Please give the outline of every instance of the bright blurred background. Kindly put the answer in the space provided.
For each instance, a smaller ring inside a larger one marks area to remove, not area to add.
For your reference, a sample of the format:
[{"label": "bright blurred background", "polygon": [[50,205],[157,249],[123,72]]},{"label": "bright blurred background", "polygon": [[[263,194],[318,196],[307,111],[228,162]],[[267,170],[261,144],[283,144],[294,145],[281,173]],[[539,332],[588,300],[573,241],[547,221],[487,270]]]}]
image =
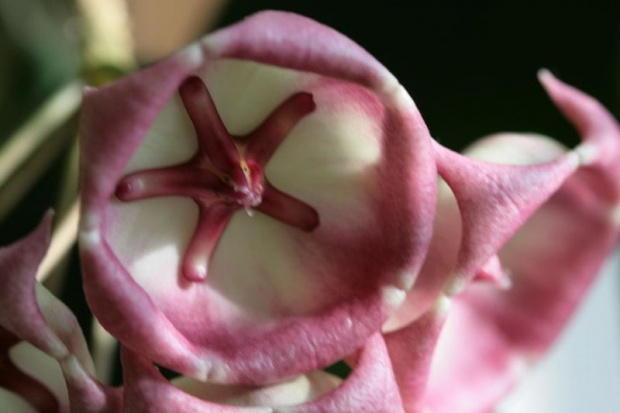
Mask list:
[{"label": "bright blurred background", "polygon": [[[295,11],[334,27],[364,46],[398,77],[416,101],[435,138],[451,148],[460,149],[478,137],[499,131],[533,131],[549,135],[570,145],[578,141],[575,132],[556,111],[536,81],[536,71],[545,66],[562,79],[590,93],[617,114],[620,100],[620,3],[616,0],[564,1],[553,0],[491,1],[388,1],[362,4],[351,0],[298,2],[275,0],[0,0],[0,239],[0,245],[10,243],[31,229],[50,205],[57,209],[56,255],[45,270],[51,274],[45,282],[77,311],[87,332],[92,326],[79,285],[79,264],[73,241],[76,221],[77,173],[76,127],[81,84],[99,85],[165,56],[212,29],[231,23],[263,8]],[[616,259],[616,266],[609,266],[587,305],[549,359],[533,372],[530,380],[498,411],[539,413],[620,412],[620,363],[620,270]]]}]

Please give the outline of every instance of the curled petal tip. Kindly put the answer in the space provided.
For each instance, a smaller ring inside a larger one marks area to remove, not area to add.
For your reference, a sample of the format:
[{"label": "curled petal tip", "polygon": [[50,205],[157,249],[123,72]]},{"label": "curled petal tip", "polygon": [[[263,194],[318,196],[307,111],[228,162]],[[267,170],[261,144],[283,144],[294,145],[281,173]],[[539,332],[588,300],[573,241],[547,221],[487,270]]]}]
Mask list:
[{"label": "curled petal tip", "polygon": [[552,72],[546,68],[542,68],[538,70],[537,75],[538,78],[540,82],[544,84],[549,81],[556,79]]},{"label": "curled petal tip", "polygon": [[598,101],[591,96],[549,74],[543,74],[540,78],[542,84],[550,98],[567,120],[572,123],[579,133],[583,142],[589,144],[577,149],[577,153],[581,157],[582,165],[592,166],[598,175],[597,180],[602,182],[598,191],[600,196],[611,201],[617,201],[620,197],[620,170],[616,167],[620,158],[620,126],[614,116]]}]

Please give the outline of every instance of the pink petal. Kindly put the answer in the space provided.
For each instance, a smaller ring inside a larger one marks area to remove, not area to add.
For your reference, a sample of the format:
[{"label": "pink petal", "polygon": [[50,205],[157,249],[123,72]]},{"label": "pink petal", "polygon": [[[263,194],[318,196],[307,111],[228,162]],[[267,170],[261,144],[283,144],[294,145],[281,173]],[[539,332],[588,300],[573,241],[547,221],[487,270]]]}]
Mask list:
[{"label": "pink petal", "polygon": [[504,289],[510,288],[511,284],[511,275],[503,268],[498,256],[496,255],[488,260],[475,274],[474,281],[490,282],[494,284],[498,287]]},{"label": "pink petal", "polygon": [[[213,34],[185,52],[116,84],[87,94],[81,134],[85,151],[82,165],[84,186],[81,246],[87,299],[101,323],[128,347],[169,368],[193,377],[221,383],[242,382],[248,384],[276,381],[327,365],[359,348],[401,302],[419,270],[429,244],[435,192],[434,159],[426,126],[410,98],[389,72],[352,41],[326,27],[299,16],[272,12],[255,15],[239,24]],[[174,92],[187,76],[197,74],[204,81],[229,135],[236,137],[264,135],[258,125],[281,132],[289,131],[287,138],[273,137],[265,148],[266,172],[270,184],[287,195],[272,190],[253,218],[237,211],[213,246],[211,267],[205,281],[188,283],[178,278],[184,253],[196,226],[198,211],[194,201],[175,196],[122,203],[114,198],[115,188],[125,174],[187,162],[197,149],[195,133]],[[295,125],[264,122],[273,111],[284,113]],[[172,143],[161,144],[164,130]],[[282,109],[283,101],[294,105],[290,111]],[[256,75],[269,81],[249,82]]]},{"label": "pink petal", "polygon": [[283,412],[298,413],[325,413],[350,411],[355,412],[395,413],[404,412],[401,401],[385,342],[379,333],[371,337],[361,351],[359,355],[353,371],[349,377],[343,382],[341,386],[324,396],[307,404],[280,410]]},{"label": "pink petal", "polygon": [[315,73],[330,77],[345,79],[378,91],[395,88],[398,84],[392,75],[366,51],[357,44],[336,31],[308,18],[291,13],[269,11],[256,14],[233,26],[216,32],[204,40],[207,53],[220,57],[254,61],[287,68]]},{"label": "pink petal", "polygon": [[511,351],[511,344],[509,339],[497,333],[495,325],[491,323],[481,314],[462,301],[463,297],[455,297],[449,316],[439,338],[431,366],[431,372],[424,404],[428,411],[439,413],[482,413],[492,411],[496,404],[524,374],[528,360],[522,354]]},{"label": "pink petal", "polygon": [[[36,282],[36,272],[49,246],[52,214],[48,212],[36,230],[23,239],[10,246],[0,249],[0,276],[3,280],[4,287],[0,292],[0,300],[7,311],[0,313],[0,330],[10,341],[3,340],[7,351],[21,340],[39,348],[29,350],[32,357],[54,358],[60,363],[69,394],[69,401],[64,386],[54,392],[60,411],[67,411],[70,401],[72,412],[103,413],[116,413],[120,404],[120,390],[108,389],[101,385],[92,377],[93,365],[84,336],[74,315],[68,308],[44,287]],[[49,395],[40,385],[46,381],[55,380],[48,389],[59,386],[57,381],[64,381],[57,372],[49,372],[41,365],[41,369],[27,372],[35,378],[30,379],[19,371],[13,371],[15,381],[11,380],[9,386],[16,386],[19,394],[28,397],[30,391],[49,400]],[[9,369],[24,369],[23,360],[20,364],[8,358],[5,360]]]},{"label": "pink petal", "polygon": [[575,153],[570,153],[548,163],[528,166],[499,165],[470,159],[450,151],[437,144],[436,151],[439,174],[448,184],[454,193],[460,209],[462,228],[462,237],[456,265],[452,279],[451,293],[460,292],[473,277],[478,269],[483,266],[529,217],[538,207],[548,199],[579,166],[579,156]]},{"label": "pink petal", "polygon": [[[440,188],[434,234],[428,256],[414,289],[409,293],[405,303],[386,325],[389,331],[403,326],[420,316],[445,288],[451,294],[461,292],[470,279],[486,279],[506,288],[510,282],[508,273],[493,263],[494,255],[535,210],[551,196],[580,165],[581,186],[588,186],[606,200],[606,208],[620,217],[620,208],[614,206],[620,198],[620,175],[614,166],[620,158],[617,142],[618,126],[612,116],[594,99],[556,79],[549,72],[541,72],[541,80],[553,99],[581,133],[583,143],[569,153],[558,152],[552,146],[523,149],[521,155],[507,151],[494,153],[490,158],[481,152],[472,159],[457,154],[435,144],[440,175],[445,179],[453,192]],[[496,267],[490,273],[486,270],[489,265]],[[528,159],[508,159],[520,155]],[[519,165],[497,165],[514,163]],[[454,204],[455,196],[458,208]]]},{"label": "pink petal", "polygon": [[204,400],[220,404],[235,406],[276,407],[287,406],[292,406],[300,404],[316,399],[337,387],[342,380],[320,369],[295,378],[265,386],[229,385],[221,385],[202,382],[185,376],[176,378],[171,381],[178,389]]},{"label": "pink petal", "polygon": [[[618,240],[620,229],[613,212],[617,207],[617,171],[609,166],[620,163],[620,135],[617,125],[603,107],[592,99],[545,74],[542,79],[553,98],[586,136],[582,137],[591,146],[586,153],[588,165],[581,168],[567,180],[500,251],[499,258],[502,264],[511,274],[512,288],[503,291],[488,285],[472,285],[464,295],[455,299],[455,305],[439,341],[429,393],[429,407],[438,412],[487,412],[521,377],[527,366],[544,354],[557,338],[583,298],[605,259]],[[491,137],[475,145],[471,152],[488,158],[508,153],[519,163],[538,162],[543,158],[554,158],[563,151],[559,145],[543,137],[512,134]],[[598,176],[604,185],[592,185],[592,176]]]},{"label": "pink petal", "polygon": [[527,219],[564,181],[578,166],[580,158],[576,151],[551,158],[530,166],[503,165],[472,159],[455,153],[435,143],[439,172],[449,187],[441,180],[440,185],[433,237],[427,258],[417,281],[404,304],[388,322],[386,328],[391,331],[408,324],[426,311],[444,289],[451,294],[460,292],[471,279],[486,279],[504,287],[509,284],[508,275],[499,266],[494,254]]},{"label": "pink petal", "polygon": [[133,352],[127,348],[123,348],[121,353],[123,366],[125,395],[124,412],[130,413],[137,412],[165,413],[173,411],[180,411],[188,413],[200,413],[205,412],[212,413],[245,412],[268,413],[273,411],[269,408],[243,408],[231,406],[220,405],[199,399],[176,388],[162,376],[152,363],[142,355]]},{"label": "pink petal", "polygon": [[584,142],[588,144],[588,151],[593,152],[588,154],[589,165],[593,176],[588,178],[588,184],[597,190],[597,194],[608,202],[617,203],[620,199],[620,170],[617,166],[620,159],[620,146],[617,141],[620,134],[620,126],[616,120],[597,100],[573,87],[560,81],[548,71],[542,70],[539,74],[539,78],[553,102],[567,119],[575,126]]},{"label": "pink petal", "polygon": [[[80,117],[81,155],[81,180],[82,202],[85,209],[96,208],[100,205],[108,202],[108,194],[114,191],[118,175],[144,137],[145,133],[168,99],[177,89],[181,80],[197,68],[200,51],[195,48],[191,48],[142,71],[140,76],[127,78],[105,88],[86,88]],[[118,100],[118,94],[132,96],[132,99]],[[93,131],[97,131],[97,139],[86,139]]]},{"label": "pink petal", "polygon": [[[62,358],[68,356],[68,350],[59,337],[50,329],[37,301],[36,292],[36,274],[38,267],[45,255],[50,241],[50,233],[52,214],[48,212],[36,230],[21,240],[9,246],[0,249],[0,277],[3,287],[0,291],[0,301],[4,306],[4,311],[0,312],[0,325],[21,339],[30,342],[44,352],[56,358]],[[70,322],[76,323],[74,319],[66,318]]]},{"label": "pink petal", "polygon": [[404,408],[407,413],[425,412],[426,406],[425,400],[427,384],[433,356],[438,338],[449,310],[450,302],[444,295],[438,301],[435,306],[414,322],[399,330],[385,335],[385,339],[403,403]]},{"label": "pink petal", "polygon": [[[29,374],[19,360],[15,360],[11,352],[20,344],[20,340],[9,332],[0,327],[0,390],[5,389],[8,394],[0,393],[0,405],[6,407],[19,402],[17,399],[13,402],[7,397],[19,398],[38,411],[47,412],[68,411],[68,398],[65,389],[52,389],[48,380],[41,376],[53,377],[63,383],[61,371],[53,371],[54,365],[48,370],[49,366],[38,361],[37,374],[33,375]],[[20,353],[27,353],[28,359],[40,358],[42,352],[35,347],[31,346],[27,349],[19,348]],[[40,370],[45,370],[42,375]]]},{"label": "pink petal", "polygon": [[120,387],[114,388],[109,387],[101,383],[90,373],[85,370],[80,362],[74,357],[70,357],[60,362],[67,384],[72,413],[120,413],[123,404],[124,394],[124,388]]},{"label": "pink petal", "polygon": [[[349,412],[403,413],[401,401],[391,368],[385,344],[380,334],[375,334],[362,349],[353,373],[340,386],[321,397],[310,402],[294,406],[244,407],[222,405],[203,400],[183,392],[164,379],[149,361],[125,348],[123,352],[123,363],[125,374],[126,396],[125,410],[129,412],[139,411],[166,412],[179,409],[185,412],[253,412],[307,413],[322,412],[328,413]],[[255,389],[250,400],[261,400],[260,390]],[[279,400],[287,400],[286,395],[280,395]],[[243,401],[243,397],[237,396],[237,400]]]},{"label": "pink petal", "polygon": [[432,241],[425,262],[413,287],[408,293],[404,303],[389,319],[384,326],[384,331],[388,332],[397,330],[408,325],[416,320],[429,310],[442,294],[453,271],[459,249],[462,230],[460,212],[454,195],[448,186],[443,180],[439,179],[438,185],[436,215],[434,220]]}]

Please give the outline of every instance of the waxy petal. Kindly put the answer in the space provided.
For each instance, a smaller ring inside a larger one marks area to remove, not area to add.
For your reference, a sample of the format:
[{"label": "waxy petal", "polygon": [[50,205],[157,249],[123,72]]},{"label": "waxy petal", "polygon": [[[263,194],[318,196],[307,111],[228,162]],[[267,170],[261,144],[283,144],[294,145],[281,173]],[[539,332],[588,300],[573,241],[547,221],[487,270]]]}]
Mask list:
[{"label": "waxy petal", "polygon": [[207,52],[218,57],[248,60],[347,80],[360,84],[370,89],[388,91],[398,87],[398,83],[391,73],[378,62],[365,50],[354,42],[333,29],[305,17],[291,13],[268,11],[254,15],[235,25],[218,31],[204,41]]},{"label": "waxy petal", "polygon": [[569,85],[557,79],[549,71],[543,70],[539,73],[539,79],[554,103],[566,118],[570,122],[575,126],[584,142],[588,144],[586,155],[589,167],[585,170],[592,170],[594,176],[588,178],[588,185],[595,189],[600,197],[610,203],[618,203],[620,199],[620,169],[617,164],[620,159],[620,146],[617,139],[620,134],[620,127],[616,119],[596,99]]},{"label": "waxy petal", "polygon": [[48,213],[39,225],[36,230],[23,239],[9,246],[0,249],[0,276],[3,287],[0,291],[0,300],[6,308],[0,314],[0,326],[9,331],[21,339],[29,342],[37,347],[42,351],[56,358],[62,358],[68,356],[68,350],[63,342],[50,328],[46,319],[39,306],[36,295],[36,280],[35,276],[39,265],[45,256],[50,240],[50,233],[52,214]]},{"label": "waxy petal", "polygon": [[232,406],[220,405],[199,399],[178,389],[168,382],[148,359],[124,347],[121,354],[123,364],[125,395],[124,412],[129,413],[147,411],[153,413],[166,413],[172,411],[181,411],[189,413],[200,413],[204,412],[215,413],[233,413],[237,412],[258,413],[272,413],[272,408],[243,408]]},{"label": "waxy petal", "polygon": [[[68,412],[68,397],[66,387],[59,367],[55,360],[43,353],[35,347],[24,342],[6,330],[0,328],[0,391],[0,406],[7,409],[13,407],[11,411],[22,412],[32,411],[39,412]],[[28,406],[18,407],[19,404],[25,404]],[[33,361],[36,365],[33,370]]]},{"label": "waxy petal", "polygon": [[378,332],[370,338],[360,352],[352,372],[348,378],[336,389],[318,399],[303,405],[279,409],[283,413],[321,413],[351,411],[357,412],[398,413],[404,412],[401,399],[395,379],[385,342]]},{"label": "waxy petal", "polygon": [[[49,245],[52,214],[48,213],[34,232],[12,245],[0,249],[0,277],[4,281],[0,299],[8,309],[0,317],[0,343],[7,354],[2,356],[2,374],[7,380],[6,387],[30,401],[42,412],[57,412],[118,413],[121,400],[121,390],[105,388],[93,378],[93,365],[84,336],[74,315],[68,308],[36,280],[36,273]],[[40,360],[33,367],[33,360]]]},{"label": "waxy petal", "polygon": [[[439,341],[428,398],[429,408],[438,412],[486,412],[515,385],[530,364],[538,359],[556,340],[585,295],[605,259],[616,244],[620,235],[620,227],[612,212],[618,207],[616,168],[610,166],[620,164],[620,135],[617,124],[599,103],[546,74],[543,79],[554,101],[563,106],[563,111],[574,123],[588,126],[579,130],[587,135],[582,137],[590,146],[588,164],[573,174],[509,241],[499,252],[500,263],[511,273],[512,288],[502,290],[487,284],[474,284],[460,297],[455,298],[455,305]],[[562,155],[566,150],[552,140],[538,136],[513,134],[490,137],[474,145],[470,151],[471,156],[523,164],[544,162]],[[601,178],[598,185],[592,185],[593,175]]]},{"label": "waxy petal", "polygon": [[502,397],[523,377],[527,367],[527,360],[523,354],[510,351],[511,344],[509,339],[497,333],[495,326],[466,304],[461,302],[462,297],[455,297],[444,328],[440,335],[432,362],[425,398],[421,403],[429,411],[440,413],[482,413],[491,411]]},{"label": "waxy petal", "polygon": [[[217,386],[210,390],[209,385],[201,392],[198,385],[191,391],[207,397],[229,400],[239,406],[226,405],[201,399],[176,388],[162,376],[148,360],[127,349],[123,350],[123,364],[125,373],[126,397],[125,409],[129,412],[139,411],[166,412],[177,409],[187,412],[260,412],[287,413],[350,412],[396,413],[403,412],[401,401],[391,368],[385,344],[380,334],[375,334],[360,352],[355,368],[349,377],[337,387],[312,401],[296,405],[288,405],[291,401],[291,395],[284,392],[274,392],[274,389],[286,389],[290,384],[276,384],[265,388],[261,395],[261,388],[253,388],[245,391],[245,396],[242,388],[221,386],[219,394],[214,394]],[[337,381],[327,380],[324,373],[314,372],[315,380],[321,378],[329,383],[315,386],[317,390],[324,385],[329,388],[337,385]],[[301,391],[301,398],[311,397],[316,390],[307,389]],[[274,403],[263,407],[247,405],[249,403],[267,403]],[[305,385],[305,381],[295,380],[291,386]]]},{"label": "waxy petal", "polygon": [[[85,153],[82,165],[84,191],[81,245],[87,298],[99,320],[125,345],[160,364],[187,375],[221,383],[266,383],[328,365],[363,345],[402,300],[419,271],[431,237],[436,174],[429,132],[411,99],[388,71],[349,39],[309,19],[285,13],[269,12],[250,17],[241,23],[215,33],[170,59],[114,85],[86,94],[81,134]],[[214,118],[215,109],[224,126],[215,128],[235,143],[235,150],[220,144],[207,158],[223,156],[238,162],[250,185],[237,191],[243,201],[216,240],[209,243],[211,257],[206,278],[195,276],[190,284],[180,277],[196,234],[203,241],[216,232],[196,230],[200,208],[195,197],[185,198],[173,190],[168,196],[121,202],[113,196],[123,178],[186,163],[202,151],[200,122]],[[201,77],[198,99],[208,92],[213,102],[204,119],[193,113],[196,96],[174,93],[193,76]],[[255,183],[253,174],[259,174],[265,181]],[[243,192],[251,186],[257,193]]]},{"label": "waxy petal", "polygon": [[386,342],[395,376],[397,381],[405,412],[410,413],[426,413],[426,391],[434,353],[439,335],[442,329],[451,304],[448,298],[441,296],[432,308],[414,322],[397,331],[386,334],[384,338]]},{"label": "waxy petal", "polygon": [[341,383],[341,379],[321,370],[316,370],[307,374],[292,379],[266,386],[228,385],[220,385],[202,382],[185,376],[174,379],[170,382],[176,387],[203,400],[225,405],[242,406],[276,407],[283,406],[293,406],[314,400],[337,387]]},{"label": "waxy petal", "polygon": [[[108,194],[114,191],[117,177],[143,138],[148,129],[166,101],[178,87],[180,81],[196,69],[200,58],[200,49],[192,48],[176,56],[144,70],[139,78],[127,78],[108,87],[99,89],[86,88],[80,119],[81,134],[97,130],[99,139],[83,139],[81,146],[81,181],[82,201],[84,209],[93,208],[108,201]],[[115,97],[120,93],[130,95],[133,99],[120,101]],[[125,139],[117,139],[121,135]]]},{"label": "waxy petal", "polygon": [[120,413],[124,402],[124,387],[112,388],[99,382],[92,374],[85,370],[83,366],[76,357],[70,357],[60,361],[60,364],[68,387],[71,409],[71,413]]},{"label": "waxy petal", "polygon": [[601,208],[607,209],[610,215],[620,216],[617,195],[620,191],[614,162],[608,158],[614,154],[619,159],[617,140],[618,131],[617,124],[611,115],[594,99],[554,78],[549,72],[543,72],[540,78],[554,101],[582,133],[582,143],[571,151],[557,150],[557,145],[531,145],[528,139],[520,140],[520,150],[491,151],[475,144],[465,155],[457,154],[435,143],[439,174],[445,180],[440,180],[433,238],[426,261],[414,288],[408,294],[406,302],[388,322],[384,328],[390,332],[418,318],[433,302],[443,290],[452,295],[462,292],[471,280],[486,280],[506,289],[511,283],[511,271],[503,268],[496,258],[498,251],[545,201],[549,199],[579,168],[580,186],[589,187],[586,191],[595,191],[605,201]]},{"label": "waxy petal", "polygon": [[[46,296],[42,287],[37,291],[36,273],[49,245],[52,214],[48,213],[34,231],[14,244],[0,249],[0,278],[4,287],[0,290],[0,300],[5,308],[0,314],[0,385],[19,396],[42,412],[68,412],[69,408],[66,388],[63,384],[62,374],[52,357],[62,358],[69,356],[69,349],[56,332],[49,326],[45,311],[49,318],[51,311],[60,310],[56,313],[60,319],[56,327],[75,328],[77,323],[68,309],[59,302]],[[32,359],[40,359],[39,370],[27,368]],[[43,311],[40,307],[38,297],[42,297]],[[30,346],[22,341],[30,342]]]},{"label": "waxy petal", "polygon": [[498,256],[494,254],[476,273],[474,279],[476,281],[489,282],[495,284],[499,288],[508,289],[511,285],[511,275],[503,268]]},{"label": "waxy petal", "polygon": [[448,292],[452,294],[461,292],[476,273],[523,224],[539,206],[549,198],[580,165],[580,159],[577,153],[572,152],[548,163],[529,166],[502,165],[483,162],[465,157],[450,151],[436,144],[436,151],[439,174],[451,188],[456,198],[460,210],[462,226],[462,236],[456,265]]},{"label": "waxy petal", "polygon": [[459,209],[454,195],[449,187],[443,180],[439,179],[438,185],[436,213],[433,225],[433,235],[427,256],[419,275],[413,287],[408,293],[404,303],[390,318],[384,325],[383,330],[389,332],[405,327],[416,320],[429,310],[443,293],[454,267],[459,249],[462,230]]}]

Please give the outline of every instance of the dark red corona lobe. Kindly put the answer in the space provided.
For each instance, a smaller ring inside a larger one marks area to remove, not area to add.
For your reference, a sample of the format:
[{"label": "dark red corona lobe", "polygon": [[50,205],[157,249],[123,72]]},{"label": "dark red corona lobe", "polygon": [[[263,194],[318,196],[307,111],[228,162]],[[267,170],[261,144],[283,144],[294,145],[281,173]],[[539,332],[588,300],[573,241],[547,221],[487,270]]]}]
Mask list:
[{"label": "dark red corona lobe", "polygon": [[168,167],[139,171],[126,176],[117,184],[116,195],[121,201],[128,202],[157,197],[176,196],[191,198],[199,207],[199,221],[185,253],[182,265],[182,272],[187,281],[198,282],[206,279],[210,262],[216,246],[233,214],[242,208],[250,214],[256,210],[286,224],[308,232],[319,226],[319,215],[313,207],[275,188],[265,177],[264,168],[279,146],[294,127],[316,107],[311,94],[303,92],[295,93],[281,104],[250,134],[240,137],[231,135],[226,128],[204,82],[198,76],[190,76],[179,86],[179,94],[196,132],[198,151],[188,162]]}]

